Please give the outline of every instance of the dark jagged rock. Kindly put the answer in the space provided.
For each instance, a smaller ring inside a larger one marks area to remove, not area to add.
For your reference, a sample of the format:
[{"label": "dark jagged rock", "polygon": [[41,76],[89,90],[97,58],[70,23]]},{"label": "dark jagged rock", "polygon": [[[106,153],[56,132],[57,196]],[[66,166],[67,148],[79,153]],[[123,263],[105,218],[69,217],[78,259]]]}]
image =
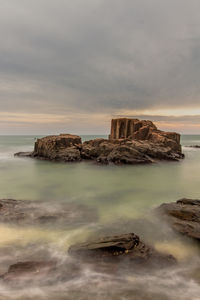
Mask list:
[{"label": "dark jagged rock", "polygon": [[19,153],[15,153],[14,156],[21,157],[32,157],[33,152],[17,152]]},{"label": "dark jagged rock", "polygon": [[176,161],[184,157],[181,151],[180,138],[179,134],[171,132],[165,132],[158,130],[154,124],[150,121],[140,121],[136,119],[117,119],[112,121],[111,134],[109,139],[95,139],[81,143],[81,138],[75,135],[63,134],[56,136],[49,136],[36,140],[34,151],[26,153],[21,152],[14,155],[23,157],[25,156],[54,161],[72,162],[79,161],[83,159],[94,160],[99,163],[107,164],[111,163],[118,164],[133,164],[150,163],[156,160],[172,160]]},{"label": "dark jagged rock", "polygon": [[93,222],[97,220],[97,214],[95,210],[80,204],[66,203],[48,203],[48,205],[42,202],[36,201],[28,201],[9,199],[2,199],[0,202],[0,222],[17,224],[22,225],[26,224],[33,225],[46,225],[44,224],[53,225],[78,226],[86,224]]},{"label": "dark jagged rock", "polygon": [[138,141],[125,139],[117,140],[112,140],[98,139],[84,142],[82,146],[81,156],[86,159],[94,159],[98,162],[103,163],[128,164],[132,164],[151,163],[157,160],[172,160],[177,161],[182,158],[183,158],[183,154],[173,151],[169,146],[167,147],[161,144],[157,144],[152,142],[144,141]]},{"label": "dark jagged rock", "polygon": [[153,248],[144,244],[136,234],[132,233],[124,234],[117,236],[106,237],[93,241],[80,244],[74,245],[69,248],[69,254],[76,257],[84,260],[88,262],[93,262],[97,263],[102,261],[107,262],[118,263],[123,261],[128,263],[132,263],[144,265],[148,265],[159,264],[159,266],[164,265],[169,265],[175,263],[175,259],[170,255],[162,254],[158,252]]},{"label": "dark jagged rock", "polygon": [[200,240],[200,200],[189,199],[183,198],[185,199],[181,199],[176,202],[172,203],[165,203],[158,207],[157,210],[161,215],[165,215],[166,219],[175,231],[187,236],[195,239]]}]

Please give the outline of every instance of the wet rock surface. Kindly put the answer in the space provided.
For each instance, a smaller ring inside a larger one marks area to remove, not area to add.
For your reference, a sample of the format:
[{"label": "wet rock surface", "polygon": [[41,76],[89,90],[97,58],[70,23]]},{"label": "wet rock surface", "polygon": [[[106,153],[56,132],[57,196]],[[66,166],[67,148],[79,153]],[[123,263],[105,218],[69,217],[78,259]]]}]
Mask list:
[{"label": "wet rock surface", "polygon": [[200,200],[183,198],[173,203],[165,203],[158,207],[156,210],[159,214],[164,215],[171,226],[175,231],[194,239],[200,240]]},{"label": "wet rock surface", "polygon": [[166,255],[158,252],[152,247],[146,245],[138,236],[132,233],[115,236],[111,236],[98,239],[94,241],[73,245],[69,249],[69,254],[83,260],[91,263],[108,262],[114,263],[114,264],[123,262],[128,264],[132,263],[136,265],[143,266],[166,266],[173,265],[176,261],[174,257],[170,255]]},{"label": "wet rock surface", "polygon": [[53,258],[50,260],[35,260],[19,261],[9,266],[7,271],[0,275],[0,282],[8,285],[17,287],[19,289],[25,285],[23,284],[34,287],[35,286],[41,286],[55,284],[57,281],[62,282],[66,282],[79,277],[81,273],[81,267],[73,261],[71,260],[62,261],[56,260]]},{"label": "wet rock surface", "polygon": [[16,156],[25,157],[25,156],[54,161],[73,162],[83,160],[93,160],[99,163],[106,164],[112,163],[117,164],[136,164],[151,163],[157,160],[172,160],[176,161],[184,157],[181,150],[180,140],[180,136],[178,133],[170,132],[165,132],[158,130],[154,124],[150,121],[133,119],[117,119],[112,121],[111,134],[109,139],[95,139],[82,143],[79,136],[67,134],[63,134],[56,136],[48,136],[37,140],[33,152],[20,152],[15,154]]},{"label": "wet rock surface", "polygon": [[10,199],[0,199],[0,222],[22,225],[26,224],[33,225],[49,225],[72,226],[79,226],[95,222],[98,218],[96,210],[81,204],[65,203],[53,204],[50,202],[48,207],[45,202],[33,201],[18,200]]},{"label": "wet rock surface", "polygon": [[[14,249],[8,248],[8,261],[6,258],[6,248],[1,250],[1,256],[5,256],[4,271],[1,270],[0,282],[19,289],[25,285],[29,286],[41,286],[55,284],[56,282],[65,283],[73,279],[77,280],[81,277],[86,275],[86,270],[90,272],[100,272],[106,275],[127,274],[138,274],[145,269],[150,271],[162,267],[172,267],[176,265],[176,261],[173,256],[160,253],[153,248],[144,244],[137,235],[131,233],[101,238],[93,242],[88,242],[71,246],[68,251],[68,254],[65,252],[55,255],[54,248],[47,250],[48,249],[38,244],[28,245]],[[13,252],[13,257],[10,256]]]},{"label": "wet rock surface", "polygon": [[29,281],[34,279],[34,277],[43,277],[49,275],[49,273],[55,271],[56,267],[56,262],[48,261],[26,261],[24,262],[18,262],[10,266],[7,272],[0,277],[3,280],[7,282],[14,281],[18,280]]}]

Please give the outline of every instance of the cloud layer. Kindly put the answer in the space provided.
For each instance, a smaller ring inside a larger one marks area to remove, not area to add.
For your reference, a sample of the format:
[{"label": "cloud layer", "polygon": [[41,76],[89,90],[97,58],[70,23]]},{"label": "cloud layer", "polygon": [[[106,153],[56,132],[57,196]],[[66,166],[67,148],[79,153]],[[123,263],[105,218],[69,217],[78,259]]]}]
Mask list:
[{"label": "cloud layer", "polygon": [[[166,1],[156,0],[72,0],[42,0],[38,1],[30,0],[0,0],[1,7],[0,14],[0,98],[1,112],[8,115],[6,126],[1,125],[6,120],[0,119],[1,133],[8,126],[12,127],[17,118],[10,120],[9,114],[18,114],[18,118],[25,113],[32,122],[32,132],[37,124],[37,130],[44,128],[41,121],[33,116],[41,114],[45,117],[50,131],[54,125],[59,130],[66,126],[73,129],[79,118],[82,123],[81,128],[88,131],[91,124],[86,126],[82,119],[91,117],[94,122],[99,120],[99,126],[107,127],[106,118],[121,114],[123,110],[136,112],[148,109],[154,115],[154,109],[184,109],[186,116],[188,108],[200,108],[199,96],[200,92],[200,20],[199,16],[200,4],[199,0],[170,0]],[[60,127],[48,118],[53,115],[58,116],[58,122],[65,114],[69,122],[60,121]],[[24,129],[22,124],[19,129]],[[74,123],[73,118],[78,119]]]}]

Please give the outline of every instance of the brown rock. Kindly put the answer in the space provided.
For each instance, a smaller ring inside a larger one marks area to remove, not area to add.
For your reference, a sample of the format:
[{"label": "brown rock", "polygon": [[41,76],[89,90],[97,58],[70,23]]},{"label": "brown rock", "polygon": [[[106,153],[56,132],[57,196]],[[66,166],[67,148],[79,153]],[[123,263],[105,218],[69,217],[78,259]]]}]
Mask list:
[{"label": "brown rock", "polygon": [[157,127],[151,121],[134,119],[120,118],[122,119],[113,119],[111,123],[111,133],[109,137],[111,140],[124,138],[122,139],[124,139],[128,138],[136,140],[147,140],[154,143],[163,145],[170,148],[175,151],[181,152],[180,137],[181,136],[177,133],[171,132],[165,132],[157,129]]},{"label": "brown rock", "polygon": [[79,146],[81,143],[81,139],[79,136],[68,134],[61,134],[57,136],[49,136],[39,139],[36,141],[34,150],[33,155],[34,157],[38,157],[45,158],[50,160],[63,161],[77,161],[81,160],[79,148]]},{"label": "brown rock", "polygon": [[147,120],[130,119],[126,118],[120,118],[118,119],[112,119],[111,124],[111,133],[109,137],[111,140],[114,139],[128,138],[139,139],[148,139],[148,136],[151,131],[156,130],[157,130],[157,127],[151,121]]},{"label": "brown rock", "polygon": [[43,277],[49,274],[50,272],[55,271],[56,266],[56,262],[46,261],[28,261],[24,262],[19,262],[10,266],[7,273],[3,274],[0,278],[7,282],[15,280],[25,280],[27,281],[32,280],[37,277]]},{"label": "brown rock", "polygon": [[99,239],[95,241],[74,245],[69,248],[69,254],[85,260],[85,261],[92,262],[106,261],[107,262],[118,263],[128,259],[128,264],[133,263],[138,263],[144,265],[151,264],[155,264],[159,263],[159,266],[163,265],[167,265],[175,263],[175,259],[171,256],[162,254],[158,252],[153,248],[146,245],[142,242],[138,236],[133,233],[124,234],[117,236],[106,237]]},{"label": "brown rock", "polygon": [[175,231],[187,236],[195,239],[200,240],[200,200],[186,199],[181,199],[174,203],[165,203],[158,207],[157,210],[161,215],[164,215],[171,226]]},{"label": "brown rock", "polygon": [[107,158],[108,162],[112,162],[118,164],[133,164],[150,163],[153,161],[147,156],[138,150],[131,146],[127,145],[120,145],[115,147],[114,148]]}]

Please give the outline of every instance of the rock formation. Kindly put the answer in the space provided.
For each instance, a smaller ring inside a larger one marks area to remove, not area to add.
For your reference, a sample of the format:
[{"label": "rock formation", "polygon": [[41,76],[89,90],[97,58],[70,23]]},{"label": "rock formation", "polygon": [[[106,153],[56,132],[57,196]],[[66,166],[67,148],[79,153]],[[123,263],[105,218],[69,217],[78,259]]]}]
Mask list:
[{"label": "rock formation", "polygon": [[12,265],[11,265],[6,273],[0,276],[0,279],[4,280],[6,283],[14,281],[21,281],[25,282],[29,281],[31,282],[36,279],[41,280],[44,276],[44,278],[51,273],[55,271],[56,266],[56,262],[52,261],[27,261],[25,262],[19,262]]},{"label": "rock formation", "polygon": [[61,161],[68,162],[79,161],[83,159],[94,160],[99,163],[132,164],[151,163],[158,159],[159,160],[178,160],[183,158],[180,142],[180,135],[172,132],[165,132],[158,130],[154,124],[150,121],[140,121],[136,119],[112,119],[111,133],[108,139],[95,139],[82,143],[79,136],[67,134],[63,134],[56,136],[49,136],[36,140],[34,151],[30,153],[24,153],[22,152],[15,154],[22,157],[27,156],[54,161]]},{"label": "rock formation", "polygon": [[167,147],[171,147],[173,150],[182,152],[181,151],[180,138],[180,134],[173,132],[165,132],[157,129],[157,127],[151,121],[147,120],[129,119],[125,118],[122,118],[118,119],[113,119],[111,122],[111,133],[109,137],[110,140],[121,139],[128,139],[142,141],[147,140],[150,142],[162,144]]},{"label": "rock formation", "polygon": [[97,262],[107,261],[114,262],[115,264],[128,259],[128,263],[140,264],[144,265],[153,264],[159,264],[159,268],[162,265],[169,265],[175,263],[175,259],[170,255],[162,254],[158,252],[152,247],[148,246],[142,242],[138,236],[133,233],[124,234],[117,236],[106,237],[93,241],[80,244],[74,245],[69,248],[69,254],[76,257],[84,260],[88,262]]},{"label": "rock formation", "polygon": [[76,161],[81,160],[79,148],[78,150],[77,146],[81,144],[81,139],[79,136],[68,134],[61,134],[58,136],[48,136],[37,140],[35,144],[34,151],[34,156],[38,157],[42,157],[48,159],[53,160],[72,161]]},{"label": "rock formation", "polygon": [[195,239],[200,240],[200,200],[187,199],[183,198],[185,199],[181,199],[174,203],[165,203],[158,207],[157,210],[161,215],[166,217],[166,219],[175,231],[187,236]]}]

